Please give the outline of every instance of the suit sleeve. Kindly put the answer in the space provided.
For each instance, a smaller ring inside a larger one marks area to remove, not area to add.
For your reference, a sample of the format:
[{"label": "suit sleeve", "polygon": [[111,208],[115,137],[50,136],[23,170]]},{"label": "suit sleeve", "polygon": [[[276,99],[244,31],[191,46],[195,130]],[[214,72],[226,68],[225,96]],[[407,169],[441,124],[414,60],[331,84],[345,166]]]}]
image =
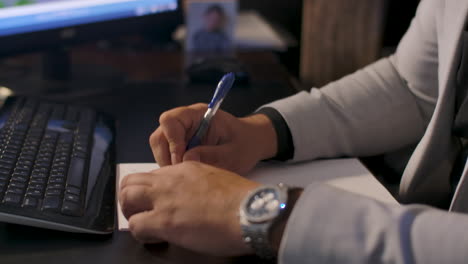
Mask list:
[{"label": "suit sleeve", "polygon": [[395,206],[382,203],[324,185],[316,185],[307,188],[297,203],[289,219],[279,253],[279,263],[328,263],[333,264],[348,263],[370,263],[374,264],[385,263],[405,264],[410,263],[465,263],[468,259],[468,215],[449,213],[424,206]]},{"label": "suit sleeve", "polygon": [[434,110],[438,94],[437,78],[438,72],[437,35],[435,10],[441,1],[426,0],[421,3],[416,16],[394,55],[379,61],[367,67],[328,85],[320,89],[313,88],[310,92],[302,92],[291,97],[271,103],[266,107],[272,107],[281,113],[291,131],[294,147],[294,161],[345,156],[362,156],[375,155],[394,151],[417,143],[422,137]]}]

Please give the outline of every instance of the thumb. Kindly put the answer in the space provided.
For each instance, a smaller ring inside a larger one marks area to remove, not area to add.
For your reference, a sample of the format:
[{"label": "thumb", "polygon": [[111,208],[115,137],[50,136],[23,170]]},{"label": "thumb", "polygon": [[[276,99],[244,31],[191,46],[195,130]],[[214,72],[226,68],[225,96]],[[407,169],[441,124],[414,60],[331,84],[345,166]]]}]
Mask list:
[{"label": "thumb", "polygon": [[227,156],[228,151],[225,145],[220,146],[219,144],[215,146],[200,146],[193,149],[185,153],[183,160],[186,161],[193,161],[202,162],[207,164],[214,165],[222,167],[228,157]]}]

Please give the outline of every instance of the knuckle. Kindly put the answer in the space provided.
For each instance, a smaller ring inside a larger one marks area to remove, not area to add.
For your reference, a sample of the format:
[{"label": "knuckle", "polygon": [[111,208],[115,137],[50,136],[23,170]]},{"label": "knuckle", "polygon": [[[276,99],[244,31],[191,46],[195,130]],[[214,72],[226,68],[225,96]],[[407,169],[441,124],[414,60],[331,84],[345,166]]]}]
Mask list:
[{"label": "knuckle", "polygon": [[151,147],[157,147],[157,146],[161,139],[161,133],[159,128],[151,134],[149,138],[149,142]]},{"label": "knuckle", "polygon": [[168,123],[172,121],[174,118],[173,110],[168,110],[170,111],[167,111],[161,114],[159,121],[160,124],[163,125]]},{"label": "knuckle", "polygon": [[204,114],[208,107],[208,104],[204,103],[198,103],[189,107],[192,111],[192,117],[194,118],[198,118],[199,116]]},{"label": "knuckle", "polygon": [[190,171],[195,169],[199,169],[201,166],[200,162],[188,160],[189,161],[183,162],[181,166],[184,171],[184,169]]},{"label": "knuckle", "polygon": [[209,106],[205,103],[195,103],[197,104],[193,104],[191,107],[194,109],[200,110],[203,109],[205,109]]},{"label": "knuckle", "polygon": [[139,222],[135,220],[137,219],[133,217],[131,217],[129,221],[129,230],[133,235],[136,239],[141,239],[143,238],[145,233],[146,233],[146,228],[143,222]]},{"label": "knuckle", "polygon": [[154,150],[158,149],[165,146],[166,143],[167,145],[167,141],[165,137],[164,136],[162,131],[158,129],[158,130],[153,133],[150,137],[150,147]]},{"label": "knuckle", "polygon": [[177,229],[177,226],[174,215],[175,215],[175,208],[172,207],[165,209],[163,215],[161,215],[160,220],[160,229],[163,230],[173,230]]}]

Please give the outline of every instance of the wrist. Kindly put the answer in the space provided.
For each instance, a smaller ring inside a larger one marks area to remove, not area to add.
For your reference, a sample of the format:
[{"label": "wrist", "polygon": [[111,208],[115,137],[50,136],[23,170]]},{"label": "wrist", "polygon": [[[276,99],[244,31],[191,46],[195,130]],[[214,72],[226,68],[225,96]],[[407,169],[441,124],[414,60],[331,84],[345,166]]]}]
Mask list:
[{"label": "wrist", "polygon": [[280,247],[281,243],[289,218],[296,203],[302,194],[303,193],[303,189],[298,188],[294,188],[289,190],[288,197],[288,207],[286,211],[279,221],[275,223],[272,227],[270,231],[270,244],[271,248],[275,250],[278,254]]},{"label": "wrist", "polygon": [[290,188],[282,183],[277,185],[263,185],[252,191],[247,195],[241,203],[239,213],[242,232],[244,242],[250,246],[259,257],[267,259],[274,259],[278,254],[281,242],[286,225],[293,208],[302,193],[302,189],[296,188]]},{"label": "wrist", "polygon": [[254,147],[257,152],[258,160],[266,160],[275,157],[278,151],[277,140],[277,136],[276,131],[271,120],[267,116],[263,114],[257,114],[244,118],[240,119],[248,124],[249,128],[249,134],[252,138]]}]

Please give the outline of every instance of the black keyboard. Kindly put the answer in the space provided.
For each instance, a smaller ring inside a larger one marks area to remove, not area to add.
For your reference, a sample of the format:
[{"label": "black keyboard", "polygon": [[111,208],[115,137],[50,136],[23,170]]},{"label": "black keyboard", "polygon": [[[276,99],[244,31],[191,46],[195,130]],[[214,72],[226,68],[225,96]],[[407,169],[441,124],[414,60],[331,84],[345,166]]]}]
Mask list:
[{"label": "black keyboard", "polygon": [[111,120],[89,108],[41,101],[33,98],[19,97],[8,99],[0,112],[0,221],[75,232],[106,233],[112,232],[114,228],[114,185],[113,145],[114,135]]}]

